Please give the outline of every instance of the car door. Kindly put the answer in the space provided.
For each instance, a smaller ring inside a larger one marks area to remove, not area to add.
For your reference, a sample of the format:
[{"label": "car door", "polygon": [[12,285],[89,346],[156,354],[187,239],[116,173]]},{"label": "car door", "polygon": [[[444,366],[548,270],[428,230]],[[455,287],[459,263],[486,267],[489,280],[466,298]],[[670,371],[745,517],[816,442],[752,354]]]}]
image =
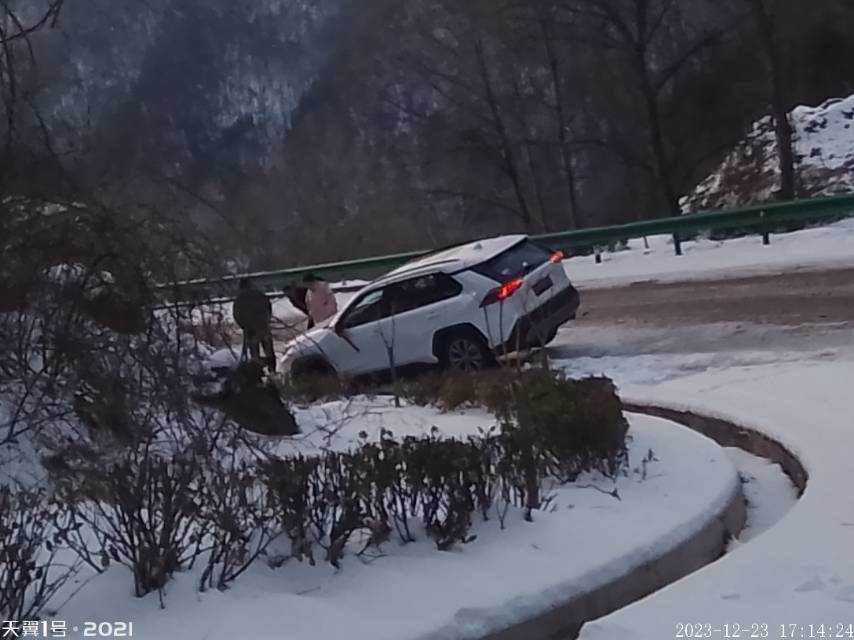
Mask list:
[{"label": "car door", "polygon": [[433,363],[437,361],[433,351],[433,335],[441,328],[466,321],[475,305],[471,296],[463,295],[463,287],[452,277],[442,272],[417,277],[389,286],[387,295],[391,313],[384,331],[393,335],[395,365],[404,365],[418,363]]},{"label": "car door", "polygon": [[389,309],[386,289],[377,289],[364,293],[351,305],[337,323],[336,332],[339,338],[335,357],[339,372],[357,375],[389,368],[389,362],[387,344],[391,344],[393,337],[389,330]]}]

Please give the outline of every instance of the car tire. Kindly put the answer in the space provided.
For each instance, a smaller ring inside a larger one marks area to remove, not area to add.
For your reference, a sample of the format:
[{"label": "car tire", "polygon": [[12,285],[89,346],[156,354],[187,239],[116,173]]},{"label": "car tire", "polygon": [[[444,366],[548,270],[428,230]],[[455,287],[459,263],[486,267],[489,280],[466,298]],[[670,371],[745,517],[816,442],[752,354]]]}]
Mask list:
[{"label": "car tire", "polygon": [[496,361],[493,354],[483,338],[474,331],[454,331],[442,339],[439,350],[439,358],[442,369],[463,372],[475,372],[494,366]]}]

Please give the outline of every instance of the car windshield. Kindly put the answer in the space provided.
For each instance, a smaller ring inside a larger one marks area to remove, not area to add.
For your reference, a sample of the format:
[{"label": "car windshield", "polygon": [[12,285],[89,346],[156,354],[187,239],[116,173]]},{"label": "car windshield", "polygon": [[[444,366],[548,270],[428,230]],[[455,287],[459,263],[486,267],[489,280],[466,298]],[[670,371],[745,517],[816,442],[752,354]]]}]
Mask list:
[{"label": "car windshield", "polygon": [[384,298],[384,289],[376,289],[360,296],[355,303],[348,306],[342,317],[344,326],[350,328],[373,321],[381,319],[383,315],[383,309],[385,305]]}]

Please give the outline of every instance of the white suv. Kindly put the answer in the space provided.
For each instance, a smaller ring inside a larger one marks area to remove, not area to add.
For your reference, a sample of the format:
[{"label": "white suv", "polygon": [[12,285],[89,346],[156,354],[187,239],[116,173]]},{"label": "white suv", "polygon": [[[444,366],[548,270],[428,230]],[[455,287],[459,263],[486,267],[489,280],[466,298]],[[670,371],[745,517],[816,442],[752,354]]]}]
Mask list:
[{"label": "white suv", "polygon": [[562,323],[574,318],[579,304],[579,294],[571,284],[561,263],[564,254],[547,250],[521,234],[481,240],[428,254],[408,263],[364,287],[336,316],[289,342],[280,364],[280,371],[296,376],[305,374],[335,373],[353,377],[433,365],[471,371],[490,365],[499,355],[549,343]]}]

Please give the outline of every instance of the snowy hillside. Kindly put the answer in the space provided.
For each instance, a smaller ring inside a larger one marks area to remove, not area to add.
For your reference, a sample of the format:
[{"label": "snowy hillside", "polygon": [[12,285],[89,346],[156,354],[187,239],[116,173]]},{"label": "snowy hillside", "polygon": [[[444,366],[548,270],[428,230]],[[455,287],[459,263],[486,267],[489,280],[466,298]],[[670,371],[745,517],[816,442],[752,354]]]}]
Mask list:
[{"label": "snowy hillside", "polygon": [[[854,94],[844,99],[829,100],[817,107],[799,106],[791,112],[790,118],[794,131],[794,148],[799,188],[803,196],[829,195],[854,190]],[[724,160],[716,170],[697,186],[693,193],[682,199],[680,203],[684,212],[735,207],[770,200],[774,191],[779,188],[779,170],[777,166],[776,143],[771,115],[766,116],[754,124],[749,134]]]},{"label": "snowy hillside", "polygon": [[[62,145],[74,145],[79,133],[117,126],[114,120],[133,122],[138,130],[132,138],[150,153],[172,153],[176,162],[185,163],[205,155],[209,150],[225,143],[240,162],[248,166],[268,163],[271,145],[291,123],[292,112],[336,47],[331,34],[341,9],[340,0],[256,0],[247,4],[220,0],[159,0],[141,3],[134,0],[92,0],[86,3],[67,3],[57,30],[47,32],[36,42],[38,55],[56,65],[53,80],[37,98],[52,133]],[[22,4],[36,17],[43,3],[31,2]]]}]

